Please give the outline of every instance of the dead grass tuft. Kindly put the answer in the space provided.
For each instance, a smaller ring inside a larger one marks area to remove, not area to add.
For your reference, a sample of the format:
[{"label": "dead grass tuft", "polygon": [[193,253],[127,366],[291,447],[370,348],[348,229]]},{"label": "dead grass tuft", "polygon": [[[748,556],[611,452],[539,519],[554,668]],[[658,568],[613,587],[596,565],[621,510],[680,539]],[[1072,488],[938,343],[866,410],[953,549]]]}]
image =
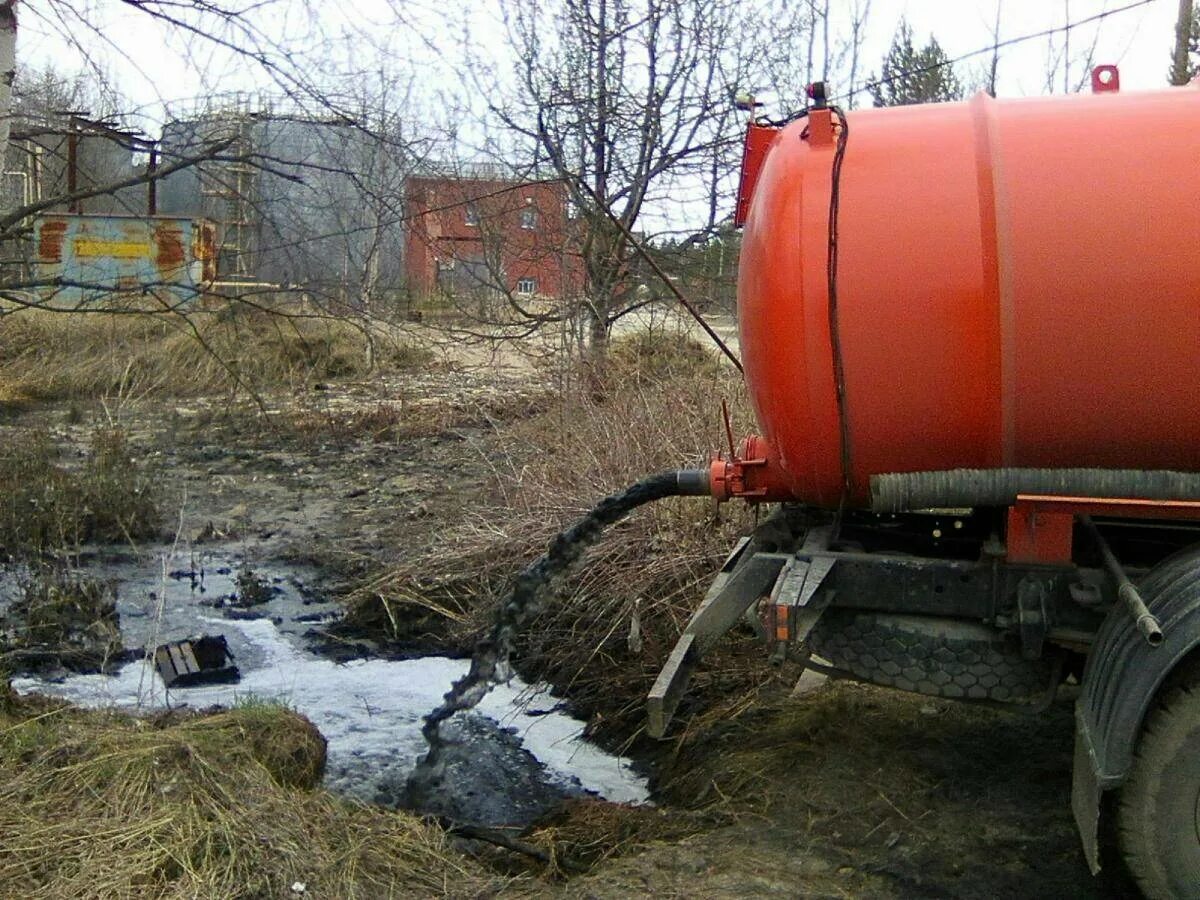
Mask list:
[{"label": "dead grass tuft", "polygon": [[307,720],[280,707],[259,705],[200,715],[172,713],[155,720],[77,709],[48,700],[17,698],[9,691],[0,700],[0,895],[30,897],[286,897],[299,882],[307,896],[358,898],[444,894],[474,896],[496,887],[495,880],[450,849],[443,834],[413,817],[342,801],[312,787],[320,773],[316,761],[324,756],[324,741]]},{"label": "dead grass tuft", "polygon": [[544,850],[551,860],[549,872],[554,873],[559,862],[569,860],[573,873],[595,865],[606,859],[643,849],[653,843],[679,840],[714,827],[714,817],[650,806],[632,806],[593,800],[569,800],[563,802],[556,810],[535,825],[523,839],[529,843]]},{"label": "dead grass tuft", "polygon": [[[361,328],[347,319],[302,317],[286,310],[274,312],[232,304],[219,308],[197,309],[184,316],[140,312],[78,313],[32,310],[5,313],[0,339],[0,401],[185,396],[226,393],[232,396],[279,388],[295,388],[315,381],[363,376],[369,372],[368,340]],[[399,371],[427,364],[432,354],[407,342],[389,327],[381,325],[371,331],[376,370]]]},{"label": "dead grass tuft", "polygon": [[0,664],[8,671],[52,671],[61,667],[78,672],[101,672],[111,663],[123,660],[124,651],[116,606],[116,596],[112,586],[95,579],[80,577],[58,566],[40,566],[24,575],[18,594],[0,617]]}]

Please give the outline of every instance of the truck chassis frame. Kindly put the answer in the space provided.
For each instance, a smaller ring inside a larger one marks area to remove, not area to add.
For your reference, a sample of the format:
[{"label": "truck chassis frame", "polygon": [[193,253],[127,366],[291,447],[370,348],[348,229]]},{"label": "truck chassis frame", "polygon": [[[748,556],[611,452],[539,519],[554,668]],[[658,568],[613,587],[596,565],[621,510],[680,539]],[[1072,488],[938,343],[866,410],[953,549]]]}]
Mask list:
[{"label": "truck chassis frame", "polygon": [[[1144,720],[1159,689],[1200,645],[1200,576],[1194,590],[1155,590],[1143,597],[1135,582],[1148,583],[1165,567],[1200,573],[1200,551],[1185,550],[1200,544],[1200,503],[1022,495],[1009,507],[896,514],[836,513],[783,503],[733,549],[669,657],[647,698],[649,734],[662,737],[685,694],[688,677],[704,653],[739,621],[755,629],[766,642],[773,661],[794,660],[820,671],[939,696],[1037,708],[1049,705],[1061,679],[1074,675],[1082,685],[1076,708],[1076,744],[1072,806],[1090,868],[1100,870],[1098,836],[1104,795],[1127,781]],[[875,652],[885,641],[863,644],[857,656],[837,631],[849,622],[883,625],[892,636],[913,636],[909,656],[896,662],[896,648]],[[947,636],[978,641],[977,652],[958,657],[946,650]],[[811,660],[824,647],[847,652],[846,659],[820,663]]]}]

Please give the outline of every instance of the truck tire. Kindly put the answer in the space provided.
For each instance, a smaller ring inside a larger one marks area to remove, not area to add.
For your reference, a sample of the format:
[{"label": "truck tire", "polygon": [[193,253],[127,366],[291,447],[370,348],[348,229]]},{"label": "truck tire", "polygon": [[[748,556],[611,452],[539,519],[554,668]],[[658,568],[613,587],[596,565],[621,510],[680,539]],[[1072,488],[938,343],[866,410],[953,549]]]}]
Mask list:
[{"label": "truck tire", "polygon": [[1200,897],[1200,755],[1195,751],[1200,744],[1200,685],[1193,685],[1171,689],[1149,714],[1135,754],[1131,777],[1119,790],[1117,812],[1118,842],[1126,864],[1145,896],[1151,900]]},{"label": "truck tire", "polygon": [[992,700],[1005,702],[1024,701],[1044,695],[1053,676],[1053,665],[1048,659],[1028,660],[1022,656],[1019,645],[983,625],[946,618],[880,613],[834,608],[826,611],[808,638],[812,652],[863,681],[942,698]]}]

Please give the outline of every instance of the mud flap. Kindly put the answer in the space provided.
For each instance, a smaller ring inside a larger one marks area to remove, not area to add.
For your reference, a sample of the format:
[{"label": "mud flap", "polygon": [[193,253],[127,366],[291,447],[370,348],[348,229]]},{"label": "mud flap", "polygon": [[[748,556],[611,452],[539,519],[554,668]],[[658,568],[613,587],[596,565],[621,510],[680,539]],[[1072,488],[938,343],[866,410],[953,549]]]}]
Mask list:
[{"label": "mud flap", "polygon": [[1097,767],[1085,716],[1077,705],[1075,716],[1075,742],[1072,783],[1071,805],[1087,863],[1092,875],[1099,874],[1100,868],[1098,838],[1102,790],[1096,772]]}]

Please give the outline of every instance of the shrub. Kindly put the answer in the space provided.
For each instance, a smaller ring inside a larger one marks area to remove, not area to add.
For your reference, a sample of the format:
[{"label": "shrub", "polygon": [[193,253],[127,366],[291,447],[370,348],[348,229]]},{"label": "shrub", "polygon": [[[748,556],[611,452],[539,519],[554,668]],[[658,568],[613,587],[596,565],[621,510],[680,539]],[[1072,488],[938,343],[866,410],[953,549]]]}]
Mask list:
[{"label": "shrub", "polygon": [[8,671],[51,671],[63,668],[79,672],[97,672],[124,658],[115,593],[111,585],[92,578],[79,577],[60,566],[38,566],[22,578],[18,594],[8,606],[0,622],[4,630],[0,637],[0,661]]},{"label": "shrub", "polygon": [[76,549],[83,543],[141,539],[157,535],[160,520],[154,486],[131,456],[122,431],[102,428],[93,435],[91,451],[81,465],[71,469],[62,464],[57,448],[46,433],[34,430],[0,448],[0,546],[11,556],[36,555]]}]

